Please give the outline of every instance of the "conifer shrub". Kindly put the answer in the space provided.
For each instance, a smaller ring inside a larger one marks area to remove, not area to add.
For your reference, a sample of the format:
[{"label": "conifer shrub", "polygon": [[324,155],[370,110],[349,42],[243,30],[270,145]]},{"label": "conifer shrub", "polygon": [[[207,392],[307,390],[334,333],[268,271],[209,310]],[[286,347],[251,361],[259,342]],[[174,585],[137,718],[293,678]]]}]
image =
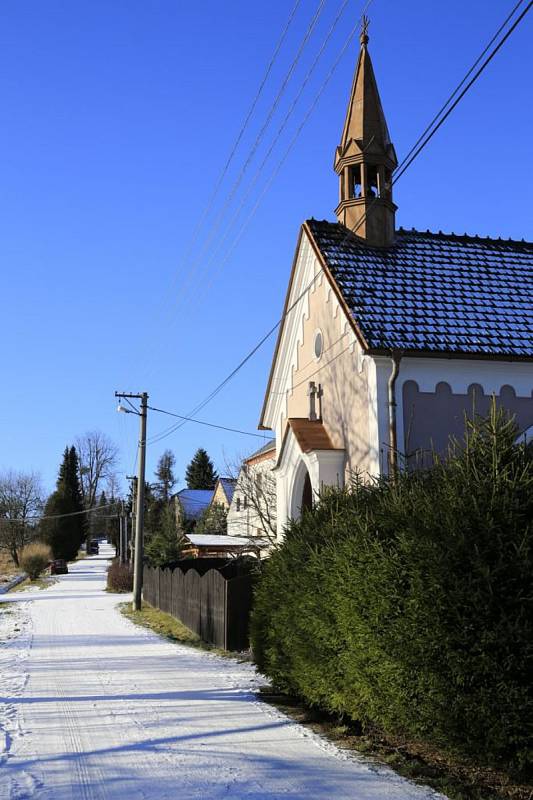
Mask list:
[{"label": "conifer shrub", "polygon": [[49,546],[41,542],[32,542],[23,548],[20,559],[20,563],[23,569],[27,574],[31,581],[36,580],[45,570],[48,566],[52,556],[51,549]]},{"label": "conifer shrub", "polygon": [[472,757],[491,765],[529,771],[533,766],[531,735],[533,728],[533,574],[532,570],[533,510],[533,456],[525,445],[515,445],[515,426],[493,407],[490,418],[469,425],[465,442],[452,447],[449,458],[422,472],[400,474],[396,481],[382,480],[369,484],[356,479],[348,490],[326,492],[317,507],[289,526],[284,541],[270,558],[256,591],[251,630],[254,657],[259,668],[281,690],[303,697],[305,702],[395,734],[405,734]]},{"label": "conifer shrub", "polygon": [[107,590],[113,592],[127,593],[133,591],[133,573],[131,567],[127,564],[123,564],[117,560],[113,560],[107,571]]}]

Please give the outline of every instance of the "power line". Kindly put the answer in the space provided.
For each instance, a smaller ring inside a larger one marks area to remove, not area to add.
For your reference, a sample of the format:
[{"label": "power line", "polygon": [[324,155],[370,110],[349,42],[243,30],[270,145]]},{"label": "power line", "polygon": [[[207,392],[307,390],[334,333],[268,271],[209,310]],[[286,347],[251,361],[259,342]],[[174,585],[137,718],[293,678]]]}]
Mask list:
[{"label": "power line", "polygon": [[526,0],[520,0],[513,8],[507,17],[483,50],[478,57],[472,66],[450,95],[441,108],[426,127],[419,137],[398,166],[400,169],[414,151],[419,144],[437,121],[441,115],[474,70],[478,64],[518,9]]},{"label": "power line", "polygon": [[[183,260],[187,262],[191,251],[197,239],[201,229],[211,209],[225,177],[234,158],[241,141],[253,115],[286,37],[290,27],[298,9],[301,4],[301,0],[296,0],[276,45],[252,102],[217,180],[212,192],[196,226]],[[177,273],[175,273],[174,280],[170,288],[175,284]]]},{"label": "power line", "polygon": [[[418,147],[415,146],[410,150],[408,155],[399,166],[396,171],[398,173],[393,180],[393,184],[402,176],[405,171],[413,162],[427,145],[464,96],[479,77],[531,8],[533,4],[533,0],[531,0],[499,42],[493,49],[452,104]],[[512,17],[516,9],[521,5],[521,1],[514,9],[490,42],[492,43],[504,27],[508,20]],[[482,56],[481,55],[466,75],[470,75]],[[466,76],[456,89],[451,97],[455,96],[460,86],[464,84]],[[443,109],[447,106],[451,99],[450,97],[443,107]],[[490,43],[484,51],[482,55],[487,52]]]},{"label": "power line", "polygon": [[187,290],[195,273],[203,255],[209,247],[223,220],[226,212],[237,191],[260,144],[290,81],[308,41],[311,36],[322,13],[326,0],[319,0],[318,5],[310,21],[294,58],[284,78],[273,102],[239,173],[231,188],[229,193],[214,220],[203,247],[193,263],[186,283],[183,288],[182,297]]},{"label": "power line", "polygon": [[[258,438],[265,440],[265,435],[233,428],[196,419],[189,416],[181,415],[151,406],[148,406],[149,409],[167,415],[177,418],[186,422],[191,422],[226,431]],[[306,382],[335,361],[349,349],[354,344],[351,342],[328,361],[321,365],[299,382],[290,387],[293,390]],[[344,338],[350,331],[344,333],[323,352],[328,352]],[[149,444],[155,443],[161,434],[153,437]],[[270,392],[279,395],[285,394],[285,392]],[[302,369],[308,366],[312,362],[308,362]]]},{"label": "power line", "polygon": [[334,74],[352,40],[359,28],[361,19],[372,0],[368,0],[360,18],[348,35],[335,62],[332,66],[307,112],[292,138],[284,154],[266,183],[250,213],[244,222],[233,242],[213,273],[209,282],[203,293],[204,298],[213,283],[217,274],[227,262],[235,250],[265,197],[280,172],[308,121],[314,112],[322,95]]},{"label": "power line", "polygon": [[[467,92],[480,76],[486,67],[533,5],[533,0],[531,1],[526,8],[515,21],[497,45],[493,49],[449,109],[423,141],[413,152],[413,148],[408,152],[413,153],[407,161],[403,160],[400,172],[393,178],[392,185],[396,183],[427,145],[436,132],[450,115]],[[297,305],[314,284],[319,274],[318,272],[309,284],[285,312],[282,316],[218,386],[191,412],[191,416],[196,413],[209,403],[245,365],[268,339]],[[343,243],[361,226],[376,202],[377,197],[363,216],[353,228],[348,230]],[[162,440],[186,423],[183,419],[181,422],[158,435],[152,442]],[[471,74],[472,69],[466,74]],[[464,78],[460,85],[464,84]],[[515,8],[510,16],[514,14]],[[488,50],[485,47],[484,53]]]},{"label": "power line", "polygon": [[301,4],[301,0],[296,0],[282,33],[277,43],[264,75],[244,121],[239,132],[224,166],[221,172],[202,216],[197,226],[191,247],[195,240],[200,228],[212,207],[221,185],[226,175],[256,107],[286,37],[290,26],[298,8]]},{"label": "power line", "polygon": [[[281,321],[278,321],[256,345],[242,360],[237,366],[210,394],[207,399],[198,404],[190,413],[190,417],[199,411],[224,388],[224,387],[240,370],[253,356],[267,340],[277,328]],[[158,435],[150,440],[150,444],[159,441],[182,426],[184,423],[183,421]]]},{"label": "power line", "polygon": [[172,412],[151,406],[148,406],[149,409],[181,420],[190,422],[235,433],[265,439],[264,435],[254,432],[250,432],[216,424],[196,419],[189,416],[180,415]]},{"label": "power line", "polygon": [[[265,155],[245,193],[238,208],[226,227],[225,233],[216,248],[220,249],[235,223],[239,218],[273,151],[288,123],[327,46],[350,0],[343,0],[333,21],[313,61],[304,78],[302,83],[287,112]],[[204,272],[216,255],[216,250],[204,266]],[[361,16],[365,13],[372,1],[367,0],[366,4]]]},{"label": "power line", "polygon": [[140,413],[138,408],[134,406],[134,405],[130,400],[128,397],[124,396],[122,399],[126,401],[134,413],[138,415]]},{"label": "power line", "polygon": [[[354,342],[350,341],[343,349],[328,361],[322,364],[300,381],[297,383],[291,385],[290,390],[292,391],[302,385],[309,381],[309,379],[316,375],[323,369],[331,364],[353,346]],[[347,335],[352,331],[346,331],[345,333],[331,344],[329,348],[327,348],[322,352],[325,354],[338,344]],[[271,391],[270,395],[284,396],[286,392],[282,392]],[[313,361],[309,361],[299,369],[301,370],[306,369]]]},{"label": "power line", "polygon": [[69,517],[78,516],[82,514],[88,514],[97,512],[104,509],[114,507],[117,503],[111,503],[76,512],[72,512],[64,514],[41,516],[28,516],[23,520],[19,518],[14,518],[0,517],[0,524],[3,522],[10,522],[23,523],[26,521],[32,521],[51,520]]},{"label": "power line", "polygon": [[[316,107],[321,96],[332,77],[353,37],[359,28],[360,23],[373,0],[366,0],[365,4],[356,24],[351,31],[319,91],[292,139],[286,152],[268,180],[251,212],[238,232],[236,237],[215,271],[219,272],[235,250],[265,196],[270,189],[305,126]],[[266,164],[270,155],[308,82],[336,27],[346,7],[348,0],[343,0],[335,18],[320,48],[318,53],[301,86],[282,124],[252,182],[237,212],[232,218],[222,239],[217,246],[219,250],[227,237],[228,232],[237,220],[250,193]],[[295,59],[273,105],[276,106],[287,84],[294,67],[312,30],[323,7],[322,2],[316,11]],[[201,296],[203,301],[213,284],[215,275],[213,274]],[[236,183],[240,183],[255,150],[253,150],[241,172],[241,176]],[[203,251],[197,259],[194,267],[189,277],[193,275],[202,261],[201,256],[206,249],[205,245]],[[204,265],[204,271],[216,256],[216,250]],[[183,302],[184,295],[189,287],[189,279],[178,302]],[[266,122],[257,138],[261,137],[268,126]],[[208,238],[209,245],[219,225]],[[235,192],[226,202],[223,211],[228,206]],[[267,118],[269,122],[276,107],[273,108]],[[153,373],[153,365],[148,375]],[[192,298],[196,301],[198,293]]]}]

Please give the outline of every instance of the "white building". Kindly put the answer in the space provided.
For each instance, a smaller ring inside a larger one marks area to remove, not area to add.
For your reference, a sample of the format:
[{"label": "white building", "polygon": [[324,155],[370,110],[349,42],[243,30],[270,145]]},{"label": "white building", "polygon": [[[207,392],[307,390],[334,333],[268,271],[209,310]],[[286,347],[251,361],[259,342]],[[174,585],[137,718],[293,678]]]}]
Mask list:
[{"label": "white building", "polygon": [[250,456],[242,464],[233,494],[227,517],[227,531],[229,536],[240,536],[249,538],[256,537],[270,541],[275,540],[277,527],[276,520],[276,485],[274,476],[272,472],[276,458],[276,442],[272,440]]}]

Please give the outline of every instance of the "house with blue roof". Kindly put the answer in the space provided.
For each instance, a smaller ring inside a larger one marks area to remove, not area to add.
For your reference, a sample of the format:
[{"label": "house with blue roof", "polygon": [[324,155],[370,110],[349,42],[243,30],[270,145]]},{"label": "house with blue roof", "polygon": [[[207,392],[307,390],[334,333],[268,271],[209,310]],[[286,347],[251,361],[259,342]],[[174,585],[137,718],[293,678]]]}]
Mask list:
[{"label": "house with blue roof", "polygon": [[196,522],[210,505],[214,493],[214,489],[191,489],[185,488],[176,493],[173,497],[176,509],[176,514],[179,521]]},{"label": "house with blue roof", "polygon": [[520,431],[530,436],[533,423],[533,243],[396,228],[392,178],[397,160],[383,111],[368,48],[368,32],[365,24],[341,141],[335,152],[334,168],[339,178],[339,198],[335,221],[307,220],[301,227],[259,426],[274,433],[278,537],[289,518],[297,518],[324,486],[343,486],[352,471],[378,477],[402,463],[421,463],[429,452],[445,452],[451,435],[462,437],[465,415],[486,414],[492,397],[513,415]]},{"label": "house with blue roof", "polygon": [[227,510],[230,507],[235,489],[236,479],[228,477],[218,477],[211,502],[213,505],[217,505]]}]

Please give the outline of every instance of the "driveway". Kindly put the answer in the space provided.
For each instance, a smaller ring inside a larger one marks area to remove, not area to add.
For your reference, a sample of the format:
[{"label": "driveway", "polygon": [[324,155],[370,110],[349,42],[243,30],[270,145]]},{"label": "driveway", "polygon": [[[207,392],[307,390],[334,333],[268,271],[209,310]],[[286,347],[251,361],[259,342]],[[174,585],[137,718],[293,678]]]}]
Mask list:
[{"label": "driveway", "polygon": [[327,798],[331,800],[423,800],[439,796],[427,788],[415,786],[387,770],[336,749],[256,698],[254,690],[261,682],[252,666],[166,641],[126,620],[115,608],[125,597],[105,593],[105,573],[111,549],[101,548],[101,554],[77,563],[50,588],[4,595],[0,603],[0,729],[0,799],[31,798],[62,800],[183,800],[219,798]]}]

